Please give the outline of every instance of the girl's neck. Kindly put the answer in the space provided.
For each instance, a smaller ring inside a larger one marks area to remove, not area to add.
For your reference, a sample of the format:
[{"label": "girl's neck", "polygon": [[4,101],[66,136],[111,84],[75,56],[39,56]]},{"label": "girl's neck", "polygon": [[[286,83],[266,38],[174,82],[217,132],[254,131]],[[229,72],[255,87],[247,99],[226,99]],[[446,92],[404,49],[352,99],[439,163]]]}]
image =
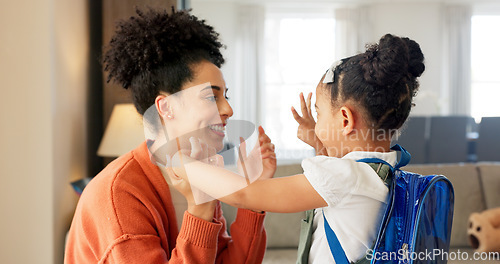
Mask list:
[{"label": "girl's neck", "polygon": [[391,152],[390,148],[391,140],[385,140],[383,141],[351,141],[341,142],[341,147],[332,147],[327,149],[328,156],[333,157],[338,157],[340,158],[351,152],[357,151],[370,152]]}]

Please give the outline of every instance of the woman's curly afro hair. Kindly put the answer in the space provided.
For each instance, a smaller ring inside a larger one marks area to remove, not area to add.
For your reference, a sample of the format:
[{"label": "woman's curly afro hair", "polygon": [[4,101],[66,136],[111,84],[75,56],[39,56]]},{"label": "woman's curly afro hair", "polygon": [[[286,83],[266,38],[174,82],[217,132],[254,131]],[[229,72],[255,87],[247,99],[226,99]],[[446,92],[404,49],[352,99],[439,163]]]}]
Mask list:
[{"label": "woman's curly afro hair", "polygon": [[192,65],[205,60],[210,62],[219,67],[225,62],[220,50],[223,46],[219,40],[219,34],[213,28],[186,11],[175,11],[173,7],[170,14],[165,10],[160,11],[151,9],[146,11],[136,10],[137,16],[133,16],[126,20],[120,21],[117,25],[116,31],[109,44],[103,58],[104,70],[108,72],[108,81],[113,80],[126,89],[131,88],[134,103],[139,113],[143,114],[153,104],[156,97],[162,91],[173,94],[181,90],[183,84],[193,78]]}]

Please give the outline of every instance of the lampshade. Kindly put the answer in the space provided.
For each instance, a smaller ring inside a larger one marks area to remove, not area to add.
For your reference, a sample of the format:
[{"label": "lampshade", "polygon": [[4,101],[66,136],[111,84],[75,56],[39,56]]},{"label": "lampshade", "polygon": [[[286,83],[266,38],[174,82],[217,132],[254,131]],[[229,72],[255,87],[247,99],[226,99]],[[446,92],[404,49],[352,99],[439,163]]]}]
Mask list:
[{"label": "lampshade", "polygon": [[97,152],[98,155],[104,157],[117,157],[126,153],[134,149],[145,140],[142,117],[136,110],[133,104],[116,104],[114,107],[109,121]]}]

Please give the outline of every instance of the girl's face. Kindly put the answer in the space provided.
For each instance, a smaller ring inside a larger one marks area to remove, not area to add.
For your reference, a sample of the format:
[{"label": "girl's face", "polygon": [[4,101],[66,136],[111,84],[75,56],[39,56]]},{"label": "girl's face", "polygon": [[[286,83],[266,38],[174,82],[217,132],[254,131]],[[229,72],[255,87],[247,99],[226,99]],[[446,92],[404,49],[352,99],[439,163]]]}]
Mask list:
[{"label": "girl's face", "polygon": [[315,134],[321,142],[323,146],[327,148],[328,156],[338,157],[342,157],[342,150],[343,146],[342,141],[344,137],[342,134],[342,120],[340,111],[333,108],[329,91],[325,87],[327,85],[320,82],[316,89],[316,100],[315,107],[317,114],[317,120],[315,128]]},{"label": "girl's face", "polygon": [[194,66],[193,70],[194,74],[193,79],[184,85],[181,91],[164,99],[168,102],[168,108],[170,116],[166,115],[163,116],[169,139],[179,138],[184,148],[188,146],[189,137],[199,138],[218,151],[222,150],[223,146],[223,139],[225,136],[225,128],[228,118],[233,115],[233,111],[227,100],[226,94],[227,90],[225,82],[222,73],[218,67],[211,63],[206,61],[202,61]]}]

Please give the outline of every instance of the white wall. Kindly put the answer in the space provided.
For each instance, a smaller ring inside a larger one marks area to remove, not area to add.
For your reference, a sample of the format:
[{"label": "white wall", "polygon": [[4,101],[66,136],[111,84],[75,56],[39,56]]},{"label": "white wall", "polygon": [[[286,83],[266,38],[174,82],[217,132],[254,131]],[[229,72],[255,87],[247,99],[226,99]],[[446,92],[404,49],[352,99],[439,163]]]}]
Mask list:
[{"label": "white wall", "polygon": [[383,34],[389,33],[408,37],[417,41],[420,45],[425,57],[426,70],[420,79],[420,87],[419,92],[415,100],[416,107],[412,110],[412,114],[417,115],[426,115],[447,114],[448,111],[446,102],[447,98],[443,98],[441,90],[442,78],[443,48],[441,4],[437,3],[381,3],[370,5],[370,13],[373,24],[373,41],[377,41]]},{"label": "white wall", "polygon": [[82,133],[86,130],[84,115],[86,111],[85,102],[87,64],[86,60],[88,43],[85,1],[39,0],[41,1],[13,1],[3,2],[0,11],[0,79],[2,83],[0,97],[0,209],[2,213],[0,219],[0,256],[2,263],[62,263],[64,236],[69,224],[77,196],[70,189],[69,182],[72,177],[85,175],[85,138]]}]

